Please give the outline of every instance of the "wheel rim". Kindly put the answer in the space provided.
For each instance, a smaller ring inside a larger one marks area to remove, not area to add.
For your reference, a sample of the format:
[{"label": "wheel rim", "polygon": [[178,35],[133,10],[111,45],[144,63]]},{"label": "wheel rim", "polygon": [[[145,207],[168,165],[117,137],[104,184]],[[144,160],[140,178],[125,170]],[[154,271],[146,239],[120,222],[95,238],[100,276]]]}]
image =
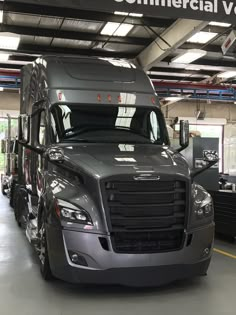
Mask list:
[{"label": "wheel rim", "polygon": [[45,225],[43,224],[41,228],[39,233],[40,235],[40,243],[39,254],[39,258],[41,262],[41,263],[44,267],[45,262],[46,252],[46,240]]}]

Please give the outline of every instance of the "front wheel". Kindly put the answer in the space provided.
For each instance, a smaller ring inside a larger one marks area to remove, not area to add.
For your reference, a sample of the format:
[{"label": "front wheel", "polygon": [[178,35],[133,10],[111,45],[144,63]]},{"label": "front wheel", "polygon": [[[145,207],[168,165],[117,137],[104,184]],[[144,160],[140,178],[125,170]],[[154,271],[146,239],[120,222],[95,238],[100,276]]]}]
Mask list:
[{"label": "front wheel", "polygon": [[14,203],[15,193],[16,187],[16,183],[17,182],[13,181],[10,187],[9,199],[9,203],[12,208],[14,208]]},{"label": "front wheel", "polygon": [[41,274],[44,280],[48,281],[52,279],[53,277],[50,266],[49,259],[47,243],[47,238],[45,226],[45,223],[43,222],[39,232],[40,241],[39,244],[39,250],[40,268]]}]

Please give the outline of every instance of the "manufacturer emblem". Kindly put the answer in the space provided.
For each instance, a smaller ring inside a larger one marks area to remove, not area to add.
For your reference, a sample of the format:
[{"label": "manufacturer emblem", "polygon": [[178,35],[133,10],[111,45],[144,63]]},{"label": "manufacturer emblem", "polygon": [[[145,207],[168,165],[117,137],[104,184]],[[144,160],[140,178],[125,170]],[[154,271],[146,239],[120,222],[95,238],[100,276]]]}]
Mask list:
[{"label": "manufacturer emblem", "polygon": [[161,177],[157,175],[149,174],[140,174],[142,175],[134,176],[134,180],[139,181],[160,181],[161,179]]}]

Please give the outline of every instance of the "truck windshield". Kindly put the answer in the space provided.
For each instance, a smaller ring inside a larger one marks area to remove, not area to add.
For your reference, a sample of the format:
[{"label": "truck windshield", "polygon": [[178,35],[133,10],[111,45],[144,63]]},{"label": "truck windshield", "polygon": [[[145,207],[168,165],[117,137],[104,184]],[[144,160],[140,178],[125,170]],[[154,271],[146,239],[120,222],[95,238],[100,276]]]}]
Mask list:
[{"label": "truck windshield", "polygon": [[80,105],[56,104],[51,109],[51,121],[53,141],[57,143],[62,142],[81,142],[102,143],[106,142],[113,143],[143,143],[164,144],[165,140],[165,135],[163,129],[164,122],[161,112],[158,108],[137,106],[139,107],[129,106],[91,105]]}]

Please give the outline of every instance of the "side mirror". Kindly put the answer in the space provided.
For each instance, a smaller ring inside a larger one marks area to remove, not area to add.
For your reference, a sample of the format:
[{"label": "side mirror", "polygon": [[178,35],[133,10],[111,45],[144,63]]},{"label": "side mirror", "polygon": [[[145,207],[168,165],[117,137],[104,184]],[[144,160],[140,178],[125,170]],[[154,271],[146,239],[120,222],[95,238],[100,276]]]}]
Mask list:
[{"label": "side mirror", "polygon": [[180,148],[176,151],[180,152],[189,146],[189,122],[187,121],[181,120],[180,123]]},{"label": "side mirror", "polygon": [[15,140],[14,142],[13,149],[13,153],[17,155],[18,155],[18,140]]},{"label": "side mirror", "polygon": [[19,132],[18,130],[19,138],[19,143],[26,144],[28,144],[30,140],[30,116],[28,115],[20,115],[19,118]]},{"label": "side mirror", "polygon": [[62,148],[56,147],[53,147],[49,148],[46,152],[47,158],[48,156],[49,161],[56,162],[60,162],[60,163],[64,162],[64,152]]},{"label": "side mirror", "polygon": [[6,149],[6,140],[2,139],[4,140],[1,140],[1,153],[4,154],[5,154],[7,150]]},{"label": "side mirror", "polygon": [[203,152],[203,160],[206,164],[206,165],[199,169],[191,171],[191,175],[192,179],[198,175],[204,172],[208,169],[210,168],[219,162],[219,159],[217,151],[211,150],[206,150],[204,151]]},{"label": "side mirror", "polygon": [[208,163],[216,162],[216,164],[219,160],[219,157],[217,151],[211,150],[207,150],[203,151],[203,160],[206,162],[210,162]]}]

